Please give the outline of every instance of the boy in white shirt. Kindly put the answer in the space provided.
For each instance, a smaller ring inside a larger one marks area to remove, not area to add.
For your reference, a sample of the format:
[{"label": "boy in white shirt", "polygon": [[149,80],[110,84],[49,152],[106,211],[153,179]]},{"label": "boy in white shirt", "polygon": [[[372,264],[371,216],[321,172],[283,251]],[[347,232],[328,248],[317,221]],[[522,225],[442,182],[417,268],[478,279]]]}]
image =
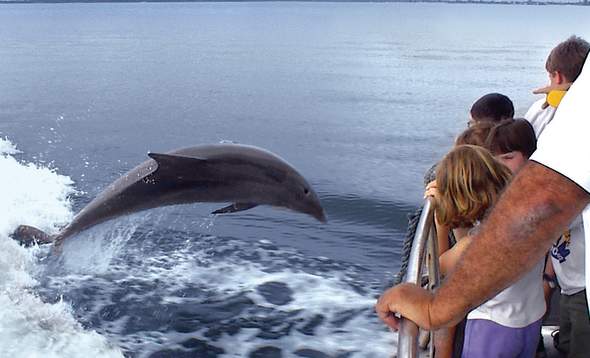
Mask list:
[{"label": "boy in white shirt", "polygon": [[[548,86],[534,90],[533,93],[538,94],[548,94],[552,91],[566,91],[581,73],[585,60],[590,50],[590,44],[580,37],[572,36],[565,41],[557,45],[550,53],[546,61],[546,68],[550,82]],[[524,117],[532,124],[538,139],[548,122],[552,120],[561,97],[556,95],[556,102],[548,101],[549,96],[535,102],[529,109]]]}]

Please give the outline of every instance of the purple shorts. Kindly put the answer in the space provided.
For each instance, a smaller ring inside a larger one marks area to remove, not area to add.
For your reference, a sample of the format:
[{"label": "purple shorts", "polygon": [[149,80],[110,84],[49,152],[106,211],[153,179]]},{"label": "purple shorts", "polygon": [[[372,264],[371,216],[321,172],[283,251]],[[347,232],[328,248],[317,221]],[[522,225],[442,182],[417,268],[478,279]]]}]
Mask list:
[{"label": "purple shorts", "polygon": [[504,326],[489,320],[479,319],[468,319],[466,324],[462,358],[502,358],[506,357],[515,358],[529,358],[534,357],[540,336],[541,319],[529,325],[522,328],[512,328]]}]

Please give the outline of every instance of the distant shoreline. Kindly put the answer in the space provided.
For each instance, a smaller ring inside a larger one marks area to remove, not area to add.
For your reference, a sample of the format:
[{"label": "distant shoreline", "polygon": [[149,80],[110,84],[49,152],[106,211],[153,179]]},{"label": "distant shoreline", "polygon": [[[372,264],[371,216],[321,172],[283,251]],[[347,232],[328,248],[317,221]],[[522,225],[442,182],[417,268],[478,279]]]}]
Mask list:
[{"label": "distant shoreline", "polygon": [[187,3],[191,2],[200,3],[243,2],[307,2],[328,3],[332,2],[345,3],[437,3],[460,4],[483,4],[512,5],[571,5],[586,6],[590,5],[590,0],[578,1],[567,1],[562,2],[556,1],[501,1],[485,0],[481,1],[471,0],[445,0],[439,1],[419,0],[415,1],[411,0],[33,0],[29,1],[25,0],[6,1],[0,0],[0,5],[7,4],[49,4],[72,3]]}]

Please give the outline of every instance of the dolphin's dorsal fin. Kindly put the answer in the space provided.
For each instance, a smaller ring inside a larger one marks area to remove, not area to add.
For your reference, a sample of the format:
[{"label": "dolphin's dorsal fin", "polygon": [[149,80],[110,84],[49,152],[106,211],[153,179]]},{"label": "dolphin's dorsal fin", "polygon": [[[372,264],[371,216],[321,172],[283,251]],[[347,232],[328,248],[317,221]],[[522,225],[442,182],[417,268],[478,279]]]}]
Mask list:
[{"label": "dolphin's dorsal fin", "polygon": [[206,159],[196,157],[192,157],[174,154],[150,153],[147,155],[156,161],[157,165],[157,169],[151,175],[158,175],[164,177],[172,176],[179,179],[186,178],[188,173],[194,173],[194,168],[204,165],[207,161]]},{"label": "dolphin's dorsal fin", "polygon": [[202,162],[207,160],[208,159],[203,158],[184,156],[185,155],[172,154],[156,153],[150,152],[149,151],[148,156],[153,159],[160,164],[160,162],[173,161],[184,160],[189,161]]},{"label": "dolphin's dorsal fin", "polygon": [[241,203],[237,202],[223,208],[213,211],[212,214],[219,214],[232,213],[242,211],[244,211],[255,207],[259,205],[255,203]]}]

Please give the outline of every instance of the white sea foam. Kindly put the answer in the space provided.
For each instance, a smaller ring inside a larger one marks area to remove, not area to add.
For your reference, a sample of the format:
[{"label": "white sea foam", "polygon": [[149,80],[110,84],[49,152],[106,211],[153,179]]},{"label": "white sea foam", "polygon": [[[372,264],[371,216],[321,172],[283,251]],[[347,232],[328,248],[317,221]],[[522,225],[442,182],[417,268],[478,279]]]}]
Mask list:
[{"label": "white sea foam", "polygon": [[20,153],[20,151],[16,149],[16,146],[6,138],[2,139],[1,137],[0,139],[0,154],[15,154]]},{"label": "white sea foam", "polygon": [[63,254],[61,260],[63,267],[67,272],[80,273],[103,273],[107,271],[114,257],[118,255],[139,226],[141,222],[141,217],[135,216],[120,219],[115,225],[109,224],[99,225],[79,234],[76,240],[68,240],[63,247]]},{"label": "white sea foam", "polygon": [[[285,350],[288,355],[298,349],[310,349],[333,355],[343,352],[353,352],[352,357],[390,356],[397,344],[395,335],[384,328],[372,312],[376,300],[369,294],[361,294],[352,289],[336,272],[330,277],[322,276],[288,269],[270,273],[256,263],[242,262],[225,262],[202,267],[191,268],[193,282],[215,282],[217,290],[228,296],[242,292],[248,292],[247,296],[258,306],[271,307],[280,311],[291,312],[301,310],[302,318],[309,321],[312,317],[321,315],[328,322],[338,319],[339,315],[346,311],[360,312],[340,326],[336,326],[324,323],[318,326],[314,335],[309,335],[297,330],[292,330],[290,334],[272,342],[265,342],[257,337],[258,330],[242,329],[238,335],[224,336],[220,341],[220,345],[225,351],[224,357],[245,356],[256,348],[268,344]],[[293,293],[291,302],[278,306],[268,302],[255,290],[258,286],[271,282],[285,283]]]},{"label": "white sea foam", "polygon": [[67,303],[61,302],[53,304],[43,302],[35,292],[36,281],[33,274],[38,270],[37,254],[44,254],[44,249],[26,249],[16,244],[8,235],[20,224],[29,224],[51,233],[71,219],[72,213],[68,196],[74,192],[71,178],[57,174],[55,170],[30,163],[21,163],[12,156],[18,153],[16,146],[7,139],[0,139],[0,210],[3,214],[0,218],[0,333],[0,356],[21,357],[77,357],[81,356],[104,357],[122,357],[121,350],[113,346],[106,339],[95,332],[84,329],[74,318]]},{"label": "white sea foam", "polygon": [[66,176],[58,175],[55,170],[30,163],[19,163],[12,155],[18,152],[15,146],[7,140],[0,138],[0,193],[0,212],[6,213],[0,220],[0,235],[6,236],[21,224],[32,225],[50,233],[57,231],[58,227],[63,225],[69,221],[72,215],[68,196],[74,192],[71,179]]}]

